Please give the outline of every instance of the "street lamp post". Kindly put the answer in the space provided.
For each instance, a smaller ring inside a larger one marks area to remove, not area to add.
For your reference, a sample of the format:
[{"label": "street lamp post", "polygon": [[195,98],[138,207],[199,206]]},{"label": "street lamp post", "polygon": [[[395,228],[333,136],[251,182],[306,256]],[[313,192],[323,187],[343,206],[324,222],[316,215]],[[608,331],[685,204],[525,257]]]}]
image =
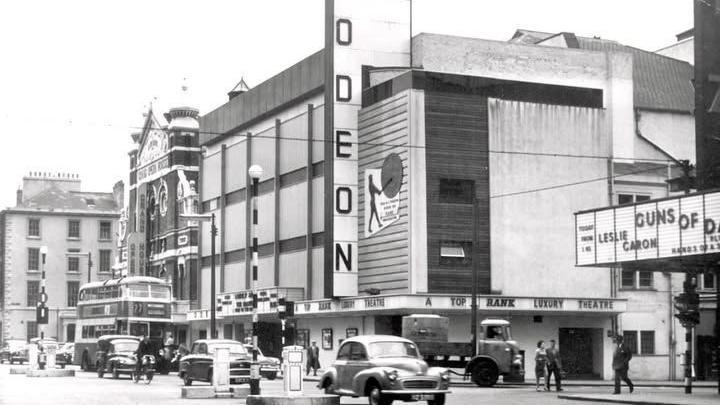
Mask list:
[{"label": "street lamp post", "polygon": [[46,284],[46,274],[45,267],[48,250],[47,246],[42,246],[40,249],[42,263],[41,276],[41,284],[40,301],[38,304],[40,314],[38,317],[38,323],[40,326],[40,336],[41,340],[44,339],[45,324],[47,324],[47,309],[46,305],[47,301]]},{"label": "street lamp post", "polygon": [[257,236],[258,214],[258,206],[257,201],[259,180],[262,175],[263,171],[262,167],[258,165],[253,165],[248,169],[248,173],[252,181],[251,195],[252,213],[251,238],[252,242],[252,324],[252,343],[253,347],[250,380],[250,395],[260,395],[260,367],[257,359],[258,355],[258,323],[257,305],[258,301],[257,296],[258,256],[258,240]]},{"label": "street lamp post", "polygon": [[216,289],[215,260],[215,241],[218,230],[215,224],[215,213],[210,214],[181,214],[180,217],[188,220],[201,221],[205,222],[210,220],[211,226],[211,266],[210,289],[210,335],[213,339],[217,338],[216,327],[216,302],[215,293]]}]

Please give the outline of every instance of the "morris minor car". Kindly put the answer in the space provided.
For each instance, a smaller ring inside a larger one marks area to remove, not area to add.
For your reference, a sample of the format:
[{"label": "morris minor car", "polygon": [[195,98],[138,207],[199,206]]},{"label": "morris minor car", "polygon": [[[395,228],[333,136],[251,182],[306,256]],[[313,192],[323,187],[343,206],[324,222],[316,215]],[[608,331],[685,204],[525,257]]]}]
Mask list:
[{"label": "morris minor car", "polygon": [[230,384],[236,384],[249,383],[250,377],[250,366],[251,358],[244,345],[240,342],[232,340],[216,339],[202,339],[194,342],[191,348],[190,353],[180,359],[179,370],[179,376],[183,381],[184,385],[189,386],[195,381],[200,381],[212,383],[215,350],[221,347],[229,349],[229,374]]},{"label": "morris minor car", "polygon": [[426,401],[430,405],[443,405],[449,390],[449,371],[445,368],[429,367],[420,354],[415,344],[411,340],[389,335],[364,335],[346,339],[339,348],[336,360],[320,378],[319,388],[324,389],[326,393],[347,396],[366,396],[370,405],[390,405],[394,400],[411,401]]}]

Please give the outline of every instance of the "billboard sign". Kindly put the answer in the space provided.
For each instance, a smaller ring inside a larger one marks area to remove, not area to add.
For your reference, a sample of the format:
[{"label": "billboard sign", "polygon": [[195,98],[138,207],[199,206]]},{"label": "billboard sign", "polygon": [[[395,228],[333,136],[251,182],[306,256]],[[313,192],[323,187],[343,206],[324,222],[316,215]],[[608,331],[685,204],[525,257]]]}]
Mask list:
[{"label": "billboard sign", "polygon": [[382,169],[366,169],[364,175],[365,179],[364,214],[364,227],[365,237],[369,237],[379,232],[399,219],[400,197],[400,190],[403,179],[403,168],[401,159],[397,154],[393,153],[385,158]]},{"label": "billboard sign", "polygon": [[612,207],[575,213],[576,251],[576,266],[600,266],[632,261],[693,256],[708,253],[720,253],[720,192],[712,192],[650,201],[618,207]]}]

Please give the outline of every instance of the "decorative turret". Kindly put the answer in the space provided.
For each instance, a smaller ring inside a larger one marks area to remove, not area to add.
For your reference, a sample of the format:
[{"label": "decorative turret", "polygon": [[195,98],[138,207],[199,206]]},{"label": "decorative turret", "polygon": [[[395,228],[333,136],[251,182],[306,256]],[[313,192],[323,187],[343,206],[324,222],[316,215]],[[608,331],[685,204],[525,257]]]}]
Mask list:
[{"label": "decorative turret", "polygon": [[240,81],[239,81],[233,89],[229,92],[228,93],[229,100],[231,100],[236,97],[248,91],[249,87],[244,80],[245,79],[241,77]]},{"label": "decorative turret", "polygon": [[169,124],[170,129],[178,127],[184,128],[195,129],[199,129],[198,115],[199,117],[199,111],[196,107],[191,107],[190,96],[188,92],[188,87],[185,79],[183,79],[183,84],[181,87],[181,92],[179,98],[173,103],[174,107],[170,108],[169,112],[164,115]]}]

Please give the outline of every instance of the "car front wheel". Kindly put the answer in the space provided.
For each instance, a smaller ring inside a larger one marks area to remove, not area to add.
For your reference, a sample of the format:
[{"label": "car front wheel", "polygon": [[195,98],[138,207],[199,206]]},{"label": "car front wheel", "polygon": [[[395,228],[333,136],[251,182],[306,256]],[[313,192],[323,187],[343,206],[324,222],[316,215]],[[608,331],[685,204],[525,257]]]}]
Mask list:
[{"label": "car front wheel", "polygon": [[192,384],[193,380],[189,377],[188,373],[184,373],[182,377],[183,382],[185,386],[189,386]]},{"label": "car front wheel", "polygon": [[369,405],[389,405],[392,403],[392,399],[388,398],[384,395],[383,395],[381,390],[378,385],[374,385],[369,389],[368,400]]}]

